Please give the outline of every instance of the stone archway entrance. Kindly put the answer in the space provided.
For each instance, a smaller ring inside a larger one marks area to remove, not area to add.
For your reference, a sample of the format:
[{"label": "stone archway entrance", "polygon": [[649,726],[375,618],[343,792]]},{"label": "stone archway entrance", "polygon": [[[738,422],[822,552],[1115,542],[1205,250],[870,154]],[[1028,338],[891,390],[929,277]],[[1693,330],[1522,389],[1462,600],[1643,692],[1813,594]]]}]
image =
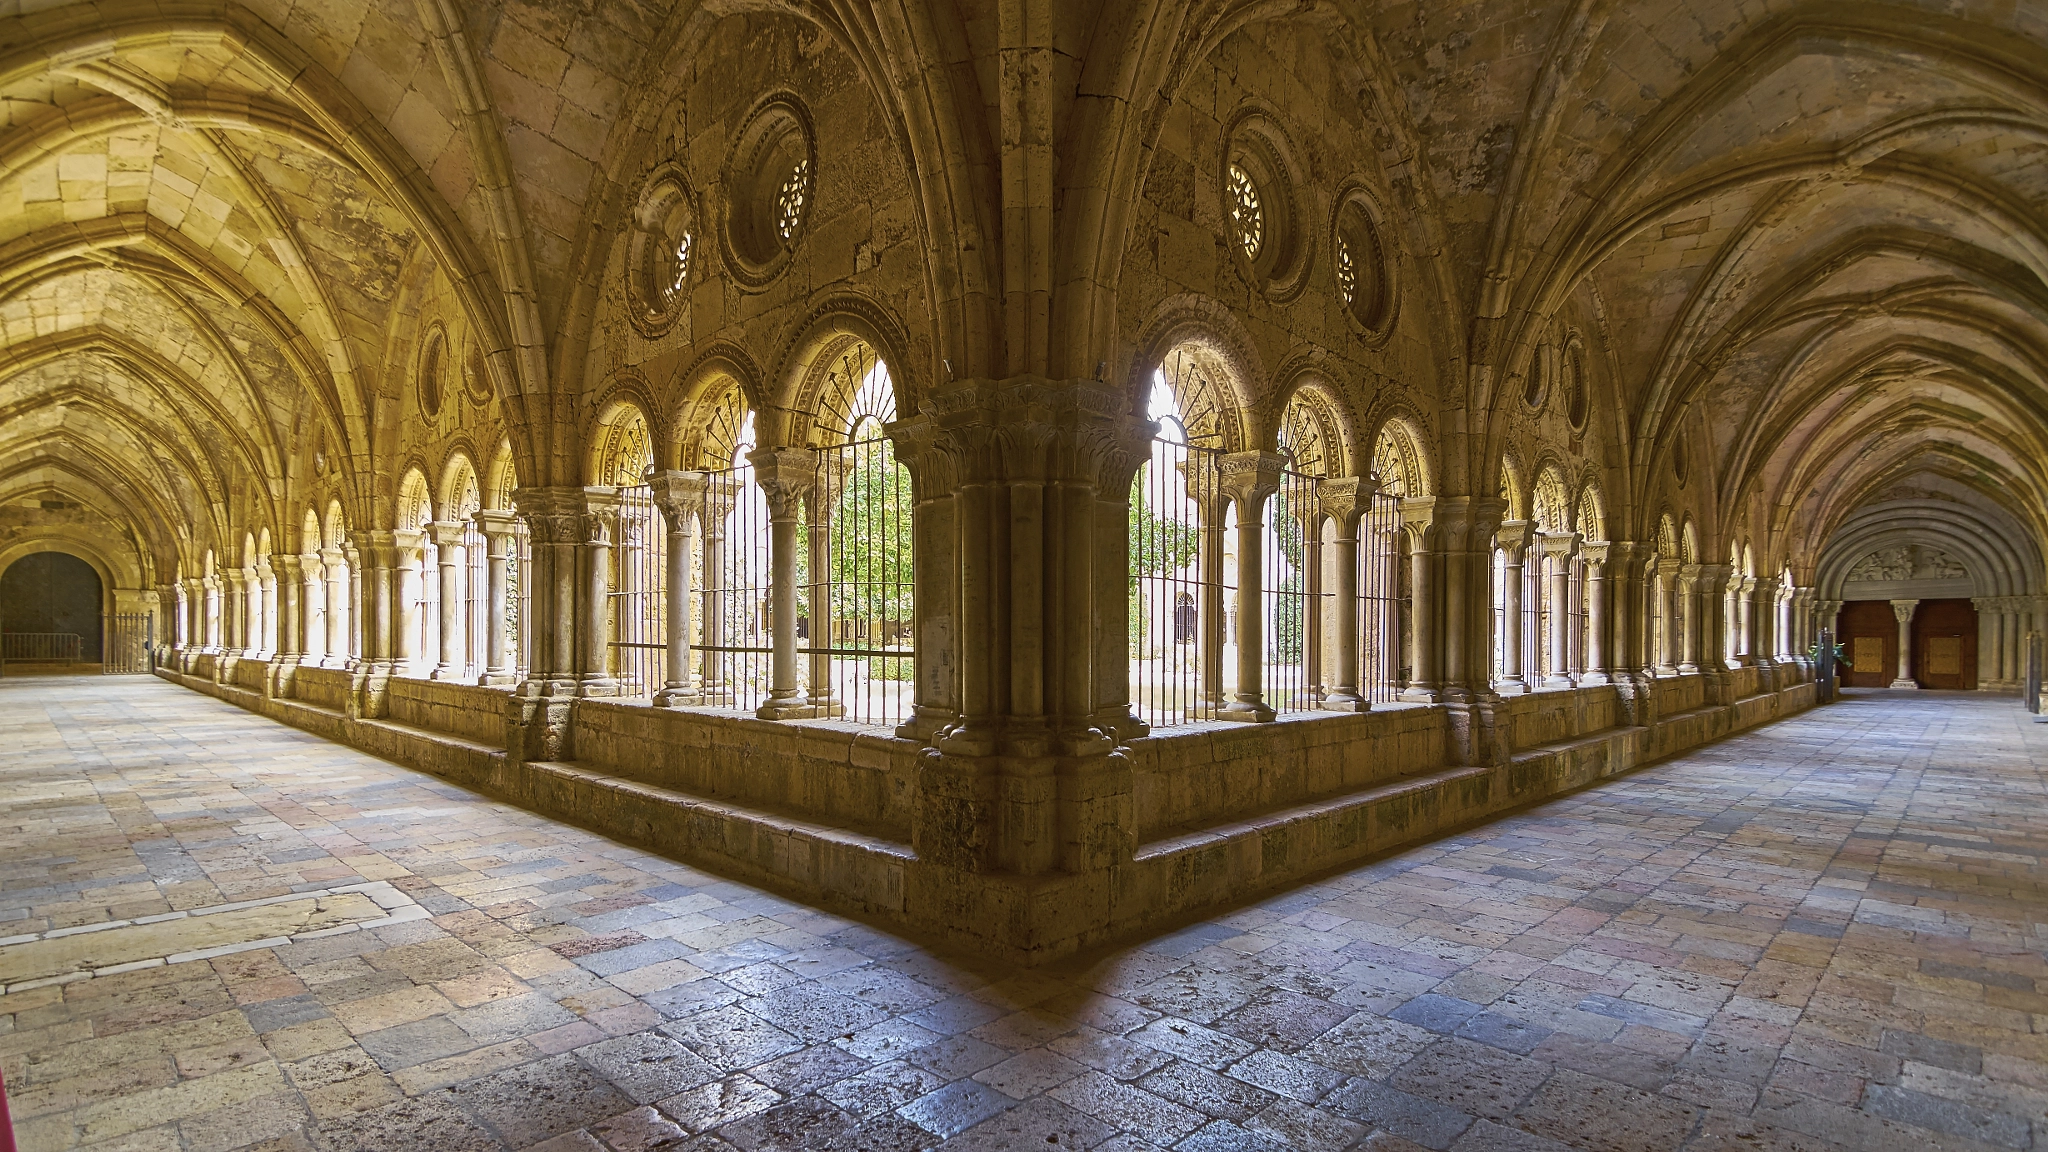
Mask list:
[{"label": "stone archway entrance", "polygon": [[[68,553],[49,551],[20,557],[0,576],[0,654],[10,665],[61,665],[77,670],[97,671],[102,654],[105,592],[99,573],[85,561]],[[76,643],[63,638],[77,636]]]}]

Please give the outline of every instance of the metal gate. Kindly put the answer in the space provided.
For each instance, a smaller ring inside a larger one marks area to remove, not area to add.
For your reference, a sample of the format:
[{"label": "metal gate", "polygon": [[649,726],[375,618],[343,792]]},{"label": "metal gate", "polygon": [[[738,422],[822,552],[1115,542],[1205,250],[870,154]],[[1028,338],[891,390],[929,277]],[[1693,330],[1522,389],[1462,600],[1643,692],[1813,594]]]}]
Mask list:
[{"label": "metal gate", "polygon": [[144,614],[111,614],[106,617],[102,669],[105,674],[133,674],[149,672],[151,650],[153,646],[153,616]]}]

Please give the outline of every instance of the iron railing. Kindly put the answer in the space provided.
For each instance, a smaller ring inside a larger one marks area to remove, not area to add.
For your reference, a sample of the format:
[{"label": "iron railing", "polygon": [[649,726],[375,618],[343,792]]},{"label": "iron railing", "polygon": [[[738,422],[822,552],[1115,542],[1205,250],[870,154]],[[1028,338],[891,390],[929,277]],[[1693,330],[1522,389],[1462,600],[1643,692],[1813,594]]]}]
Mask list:
[{"label": "iron railing", "polygon": [[913,527],[911,478],[894,456],[892,441],[880,437],[813,450],[815,471],[806,519],[799,532],[800,590],[797,629],[805,681],[811,699],[827,714],[836,713],[861,724],[894,724],[909,715],[914,695]]},{"label": "iron railing", "polygon": [[1225,542],[1222,523],[1211,521],[1220,514],[1220,452],[1169,438],[1153,439],[1150,456],[1134,476],[1129,515],[1129,688],[1135,713],[1154,729],[1213,718],[1221,689],[1221,648],[1225,634],[1223,572]]},{"label": "iron railing", "polygon": [[698,699],[706,706],[753,711],[766,697],[772,654],[768,617],[770,569],[770,525],[765,496],[755,482],[752,464],[743,463],[707,474],[705,506],[700,521],[700,549],[693,561],[693,587],[700,589],[702,608],[693,621],[693,650],[699,661]]},{"label": "iron railing", "polygon": [[27,663],[77,663],[83,660],[83,637],[75,633],[34,633],[10,632],[0,634],[0,661]]},{"label": "iron railing", "polygon": [[106,674],[126,674],[147,673],[150,669],[150,659],[154,641],[152,616],[146,613],[131,614],[109,614],[106,618],[103,636],[102,671]]},{"label": "iron railing", "polygon": [[620,487],[616,540],[611,550],[609,673],[619,681],[619,695],[629,697],[650,696],[665,684],[667,536],[666,526],[648,485]]}]

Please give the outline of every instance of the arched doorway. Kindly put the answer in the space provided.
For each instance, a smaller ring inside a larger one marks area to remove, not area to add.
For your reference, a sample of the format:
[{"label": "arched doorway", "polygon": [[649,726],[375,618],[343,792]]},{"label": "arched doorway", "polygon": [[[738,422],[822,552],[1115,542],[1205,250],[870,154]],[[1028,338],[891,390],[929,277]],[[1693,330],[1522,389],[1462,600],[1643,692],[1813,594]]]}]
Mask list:
[{"label": "arched doorway", "polygon": [[[21,557],[0,574],[0,632],[5,632],[4,654],[7,661],[30,663],[61,656],[69,660],[73,651],[77,662],[95,664],[102,658],[104,590],[99,573],[85,561],[68,553],[48,551]],[[75,647],[65,637],[78,636]]]}]

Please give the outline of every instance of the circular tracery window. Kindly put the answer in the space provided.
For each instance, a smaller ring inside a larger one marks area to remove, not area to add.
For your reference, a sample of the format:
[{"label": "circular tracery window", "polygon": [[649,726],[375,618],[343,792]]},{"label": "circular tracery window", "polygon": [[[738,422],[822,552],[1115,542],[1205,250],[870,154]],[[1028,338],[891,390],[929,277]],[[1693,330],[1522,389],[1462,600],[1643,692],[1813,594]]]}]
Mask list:
[{"label": "circular tracery window", "polygon": [[1231,164],[1227,173],[1230,208],[1234,239],[1246,259],[1256,262],[1265,240],[1265,222],[1261,196],[1252,178],[1240,164]]},{"label": "circular tracery window", "polygon": [[636,325],[647,335],[656,336],[666,331],[681,314],[695,262],[697,215],[690,190],[678,165],[668,164],[657,170],[648,182],[634,211],[628,259]]},{"label": "circular tracery window", "polygon": [[765,99],[748,117],[728,158],[722,184],[724,200],[723,237],[730,273],[744,285],[759,288],[781,272],[802,240],[816,197],[817,164],[808,114],[793,96],[778,94]]},{"label": "circular tracery window", "polygon": [[1278,122],[1258,110],[1244,114],[1231,128],[1219,173],[1225,239],[1246,278],[1260,291],[1275,299],[1289,300],[1305,286],[1311,238],[1302,231],[1294,190],[1304,183],[1287,158],[1290,151]]},{"label": "circular tracery window", "polygon": [[777,193],[777,234],[785,245],[793,243],[799,231],[808,202],[810,177],[808,158],[798,160],[783,181]]},{"label": "circular tracery window", "polygon": [[1337,213],[1334,240],[1335,262],[1339,299],[1353,320],[1372,333],[1385,332],[1392,315],[1391,279],[1384,250],[1371,216],[1357,195],[1345,198]]}]

